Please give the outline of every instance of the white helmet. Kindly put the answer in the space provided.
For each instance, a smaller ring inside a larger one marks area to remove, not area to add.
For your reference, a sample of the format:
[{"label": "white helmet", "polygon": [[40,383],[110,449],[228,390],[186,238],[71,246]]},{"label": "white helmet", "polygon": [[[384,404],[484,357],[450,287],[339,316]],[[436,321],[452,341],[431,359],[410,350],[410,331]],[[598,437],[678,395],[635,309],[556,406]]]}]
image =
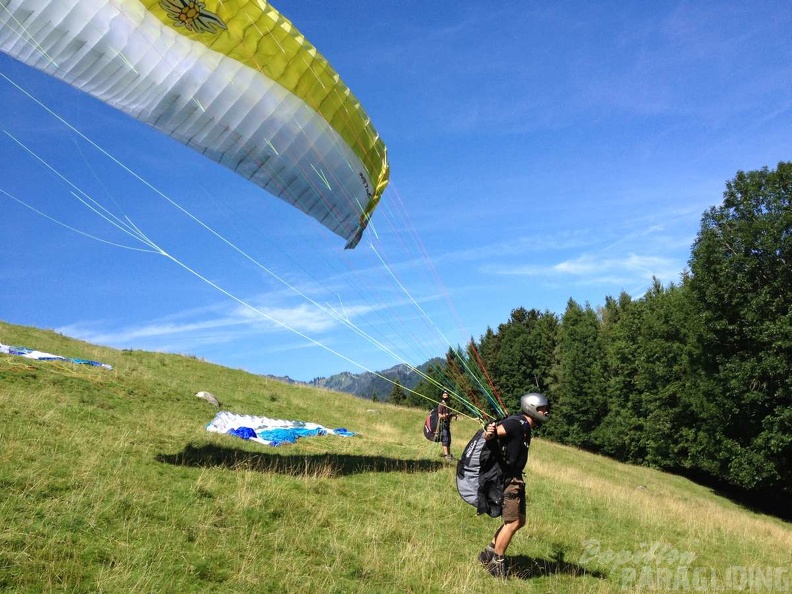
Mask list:
[{"label": "white helmet", "polygon": [[549,407],[549,401],[544,395],[537,393],[529,393],[521,396],[520,403],[521,411],[525,414],[538,422],[543,423],[549,419],[549,410],[542,411],[536,410],[540,407]]}]

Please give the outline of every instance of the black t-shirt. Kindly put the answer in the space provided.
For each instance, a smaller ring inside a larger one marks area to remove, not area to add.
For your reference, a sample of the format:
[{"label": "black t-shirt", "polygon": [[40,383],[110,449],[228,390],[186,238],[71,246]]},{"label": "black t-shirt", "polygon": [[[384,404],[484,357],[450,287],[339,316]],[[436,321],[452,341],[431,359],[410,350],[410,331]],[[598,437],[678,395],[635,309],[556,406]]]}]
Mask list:
[{"label": "black t-shirt", "polygon": [[532,432],[531,425],[523,415],[513,415],[501,422],[507,434],[498,438],[502,453],[502,465],[505,478],[520,478],[527,462]]}]

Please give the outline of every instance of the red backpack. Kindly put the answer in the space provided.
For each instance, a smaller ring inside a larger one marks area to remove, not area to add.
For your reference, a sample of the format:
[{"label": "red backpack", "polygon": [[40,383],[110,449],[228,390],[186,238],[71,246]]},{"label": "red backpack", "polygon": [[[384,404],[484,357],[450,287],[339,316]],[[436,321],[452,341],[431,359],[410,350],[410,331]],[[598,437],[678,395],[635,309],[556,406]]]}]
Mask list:
[{"label": "red backpack", "polygon": [[438,417],[438,411],[437,407],[433,407],[426,418],[424,425],[424,435],[429,441],[438,442],[440,441],[440,435]]}]

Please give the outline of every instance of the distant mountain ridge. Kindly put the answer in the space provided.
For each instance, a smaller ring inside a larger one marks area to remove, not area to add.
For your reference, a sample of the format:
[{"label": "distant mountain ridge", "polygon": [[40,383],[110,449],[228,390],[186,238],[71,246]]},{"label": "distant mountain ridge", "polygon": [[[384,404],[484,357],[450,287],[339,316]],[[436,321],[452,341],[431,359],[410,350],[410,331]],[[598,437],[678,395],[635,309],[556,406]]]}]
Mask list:
[{"label": "distant mountain ridge", "polygon": [[400,364],[385,370],[376,372],[365,372],[358,374],[343,372],[327,377],[316,378],[308,382],[298,382],[287,377],[267,376],[286,383],[301,383],[316,387],[347,393],[370,399],[374,394],[381,400],[387,398],[393,387],[393,382],[398,381],[404,388],[415,389],[422,377],[421,372],[426,372],[429,368],[442,362],[441,358],[435,358],[417,367],[418,372],[412,367],[405,364]]}]

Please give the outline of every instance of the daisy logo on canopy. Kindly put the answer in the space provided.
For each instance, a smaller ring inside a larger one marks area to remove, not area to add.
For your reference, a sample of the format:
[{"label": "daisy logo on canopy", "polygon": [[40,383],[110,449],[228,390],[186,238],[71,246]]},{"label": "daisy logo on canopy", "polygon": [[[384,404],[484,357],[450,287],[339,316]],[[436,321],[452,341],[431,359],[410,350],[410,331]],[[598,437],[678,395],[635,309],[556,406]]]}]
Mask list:
[{"label": "daisy logo on canopy", "polygon": [[227,29],[225,23],[215,14],[205,9],[205,3],[194,0],[161,0],[160,5],[173,20],[174,26],[183,26],[192,32],[201,33],[214,33],[219,29]]}]

